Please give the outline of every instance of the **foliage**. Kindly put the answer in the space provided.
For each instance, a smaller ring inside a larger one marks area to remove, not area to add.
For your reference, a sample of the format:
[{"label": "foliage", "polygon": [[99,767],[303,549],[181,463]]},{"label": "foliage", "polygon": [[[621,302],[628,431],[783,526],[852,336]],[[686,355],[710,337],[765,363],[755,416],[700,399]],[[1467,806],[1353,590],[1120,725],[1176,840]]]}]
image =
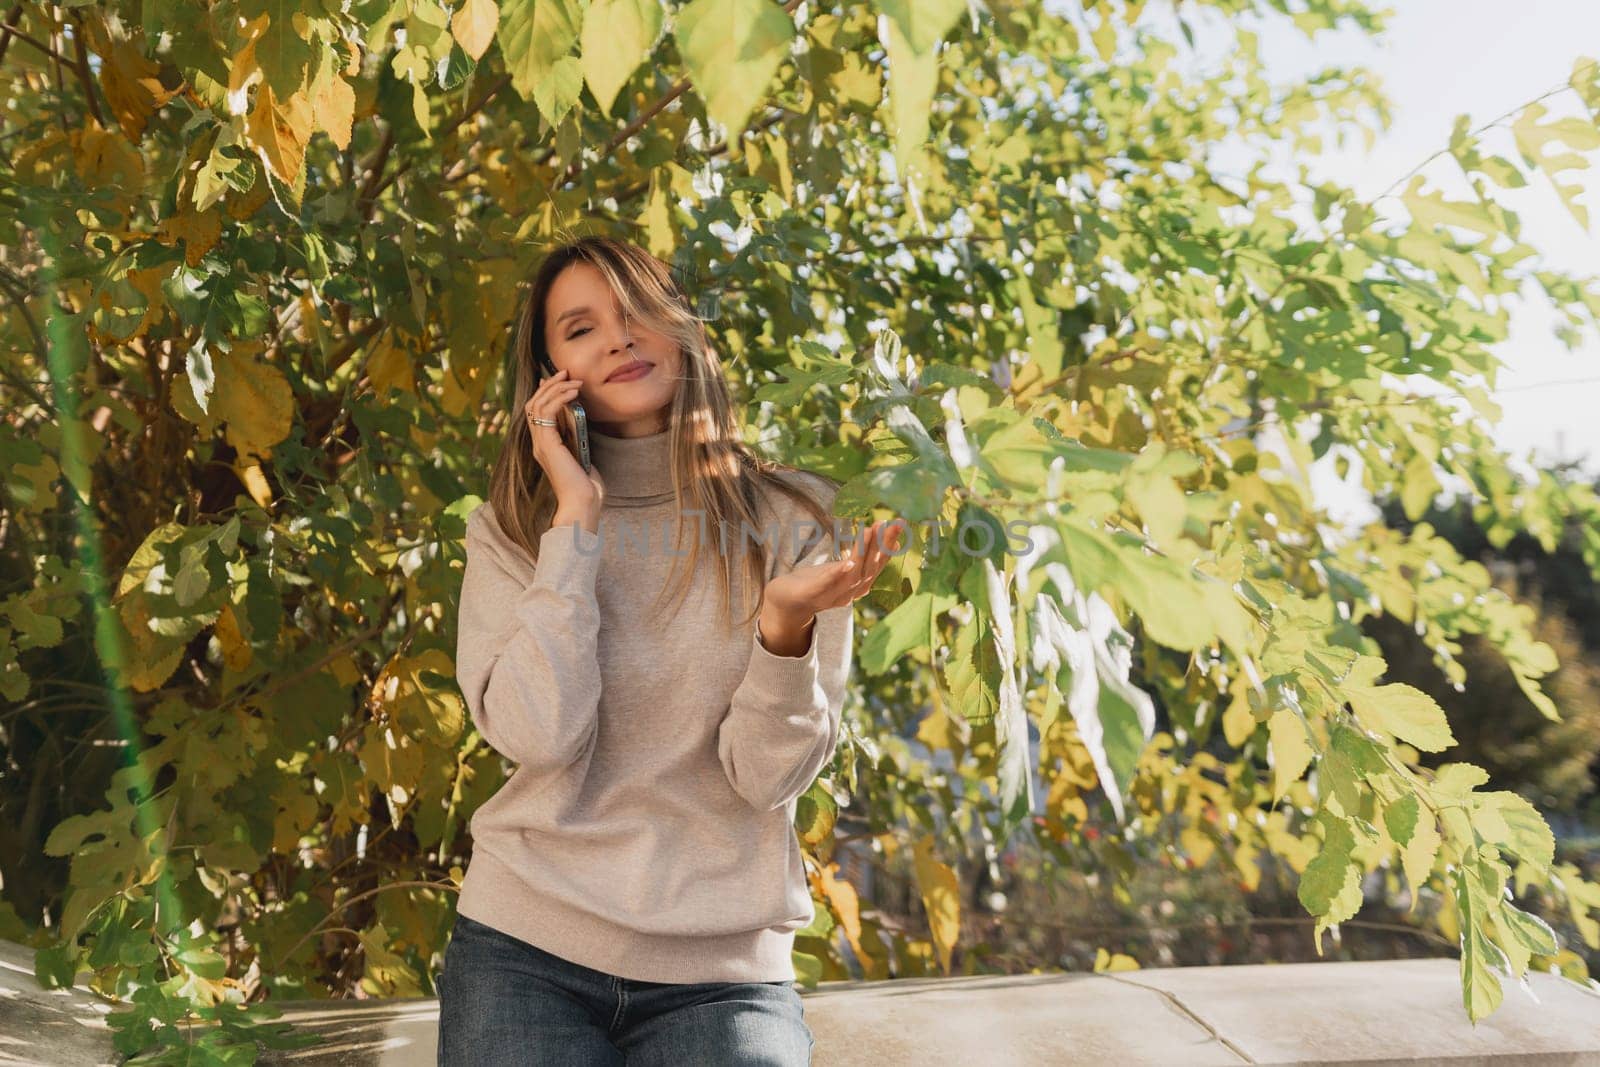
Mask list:
[{"label": "foliage", "polygon": [[[1540,684],[1563,714],[1558,720],[1547,719],[1519,690],[1514,678],[1488,639],[1472,633],[1462,639],[1459,657],[1472,684],[1455,687],[1444,678],[1432,653],[1417,640],[1413,631],[1387,616],[1367,620],[1366,628],[1382,647],[1392,677],[1424,691],[1447,712],[1457,743],[1450,755],[1475,763],[1488,772],[1492,788],[1513,790],[1531,799],[1542,812],[1576,815],[1594,804],[1596,758],[1600,755],[1600,664],[1576,637],[1575,628],[1560,609],[1526,593],[1517,593],[1515,580],[1498,579],[1496,585],[1532,608],[1528,626],[1537,639],[1551,648],[1561,665]],[[1443,762],[1437,754],[1423,760],[1428,767]]]},{"label": "foliage", "polygon": [[[1002,844],[1020,828],[1122,879],[1151,842],[1236,868],[1248,885],[1262,852],[1291,864],[1316,940],[1357,912],[1364,873],[1395,863],[1461,949],[1464,1004],[1474,1021],[1495,1010],[1504,978],[1579,962],[1503,889],[1548,891],[1596,948],[1600,888],[1554,858],[1549,828],[1530,804],[1462,762],[1420,766],[1454,739],[1438,703],[1386,674],[1361,619],[1392,614],[1447,658],[1465,633],[1490,639],[1529,701],[1558,717],[1540,682],[1557,664],[1512,600],[1427,528],[1328,537],[1301,476],[1331,449],[1418,518],[1448,473],[1467,479],[1486,527],[1537,536],[1578,521],[1587,566],[1600,572],[1600,502],[1582,486],[1519,483],[1485,433],[1497,363],[1485,346],[1505,336],[1503,297],[1529,282],[1553,297],[1570,343],[1600,309],[1591,281],[1538,267],[1496,191],[1548,178],[1585,223],[1567,177],[1599,145],[1600,79],[1580,64],[1568,86],[1588,117],[1554,118],[1538,100],[1515,115],[1511,154],[1462,119],[1443,153],[1472,180],[1473,200],[1451,201],[1416,174],[1392,195],[1413,221],[1396,228],[1344,188],[1214,172],[1207,150],[1228,134],[1305,153],[1385,115],[1364,72],[1330,69],[1290,86],[1264,79],[1251,24],[1285,18],[1310,35],[1341,22],[1380,32],[1384,19],[1357,0],[1216,0],[1182,6],[1236,20],[1226,68],[1195,76],[1137,0],[1096,0],[1058,15],[1015,0],[815,5],[767,0],[360,0],[284,5],[248,0],[18,3],[0,50],[8,90],[0,194],[7,593],[0,675],[7,701],[6,821],[57,862],[54,886],[5,880],[15,932],[46,907],[38,977],[58,986],[80,971],[126,1004],[119,1049],[203,1060],[254,1055],[231,1026],[203,1049],[179,1020],[277,996],[421,995],[448,926],[470,816],[506,771],[464,719],[450,660],[463,528],[505,418],[501,354],[518,282],[551,239],[580,224],[633,236],[692,278],[762,448],[844,480],[840,506],[929,524],[872,596],[847,744],[797,812],[820,912],[795,953],[804,980],[838,972],[845,939],[870,978],[889,976],[891,951],[827,864],[839,811],[867,820],[878,846],[912,855],[933,937],[889,934],[895,956],[947,967],[959,924],[941,851],[973,827]],[[949,758],[944,768],[915,765],[902,735],[913,730]],[[1093,801],[1120,832],[1081,837]],[[1287,455],[1257,444],[1267,421],[1287,437]],[[108,744],[124,762],[85,777]],[[1401,393],[1419,375],[1443,397]]]}]

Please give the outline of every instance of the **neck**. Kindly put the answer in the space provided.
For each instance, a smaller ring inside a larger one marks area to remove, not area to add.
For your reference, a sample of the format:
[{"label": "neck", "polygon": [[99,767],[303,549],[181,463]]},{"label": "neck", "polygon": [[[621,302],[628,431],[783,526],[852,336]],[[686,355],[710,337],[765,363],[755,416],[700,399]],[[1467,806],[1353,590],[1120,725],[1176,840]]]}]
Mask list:
[{"label": "neck", "polygon": [[588,432],[591,457],[605,485],[607,498],[633,501],[673,493],[671,459],[671,428],[644,435],[620,436],[591,427]]}]

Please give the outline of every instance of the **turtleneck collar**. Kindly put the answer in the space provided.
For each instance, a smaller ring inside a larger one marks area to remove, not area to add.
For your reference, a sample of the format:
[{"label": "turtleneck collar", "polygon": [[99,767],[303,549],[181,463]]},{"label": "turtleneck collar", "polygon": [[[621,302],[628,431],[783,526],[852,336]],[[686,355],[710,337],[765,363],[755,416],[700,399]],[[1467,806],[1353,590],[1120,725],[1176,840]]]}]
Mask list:
[{"label": "turtleneck collar", "polygon": [[631,503],[652,502],[671,497],[673,490],[671,463],[671,432],[670,427],[646,436],[620,437],[600,432],[591,427],[588,432],[591,458],[605,485],[607,499]]}]

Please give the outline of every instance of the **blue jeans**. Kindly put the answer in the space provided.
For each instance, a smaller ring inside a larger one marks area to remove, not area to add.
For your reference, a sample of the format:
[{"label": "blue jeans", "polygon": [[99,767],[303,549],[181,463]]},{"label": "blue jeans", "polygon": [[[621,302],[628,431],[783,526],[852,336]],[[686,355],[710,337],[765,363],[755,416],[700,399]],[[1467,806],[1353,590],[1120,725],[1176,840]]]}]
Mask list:
[{"label": "blue jeans", "polygon": [[727,1065],[731,1067],[797,1067],[810,1064],[813,1041],[795,982],[658,983],[622,978],[570,961],[458,913],[436,985],[440,998],[437,1061],[443,1067],[513,1064],[588,1067],[595,1065]]}]

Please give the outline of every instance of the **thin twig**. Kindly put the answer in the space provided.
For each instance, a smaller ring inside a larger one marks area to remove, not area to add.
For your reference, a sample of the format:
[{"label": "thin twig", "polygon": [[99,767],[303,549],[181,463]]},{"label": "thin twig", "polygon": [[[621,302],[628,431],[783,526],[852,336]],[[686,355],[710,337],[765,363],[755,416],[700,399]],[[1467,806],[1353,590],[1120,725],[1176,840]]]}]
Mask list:
[{"label": "thin twig", "polygon": [[360,893],[341,903],[300,938],[288,951],[284,952],[273,966],[274,971],[293,955],[304,942],[319,932],[327,932],[323,925],[329,919],[362,900],[384,891],[401,888],[425,888],[454,890],[459,892],[459,888],[449,881],[440,882],[422,881],[405,881],[388,883]]},{"label": "thin twig", "polygon": [[93,76],[89,64],[82,19],[75,16],[73,38],[76,59],[75,68],[84,90],[87,108],[97,125],[105,127],[106,123],[101,113],[98,102],[98,95],[95,89]]},{"label": "thin twig", "polygon": [[48,57],[64,63],[71,62],[46,44],[21,31],[14,23],[22,10],[20,5],[9,13],[4,24],[0,26],[0,30],[4,31],[0,36],[0,60],[3,60],[9,41],[13,37],[33,47]]}]

